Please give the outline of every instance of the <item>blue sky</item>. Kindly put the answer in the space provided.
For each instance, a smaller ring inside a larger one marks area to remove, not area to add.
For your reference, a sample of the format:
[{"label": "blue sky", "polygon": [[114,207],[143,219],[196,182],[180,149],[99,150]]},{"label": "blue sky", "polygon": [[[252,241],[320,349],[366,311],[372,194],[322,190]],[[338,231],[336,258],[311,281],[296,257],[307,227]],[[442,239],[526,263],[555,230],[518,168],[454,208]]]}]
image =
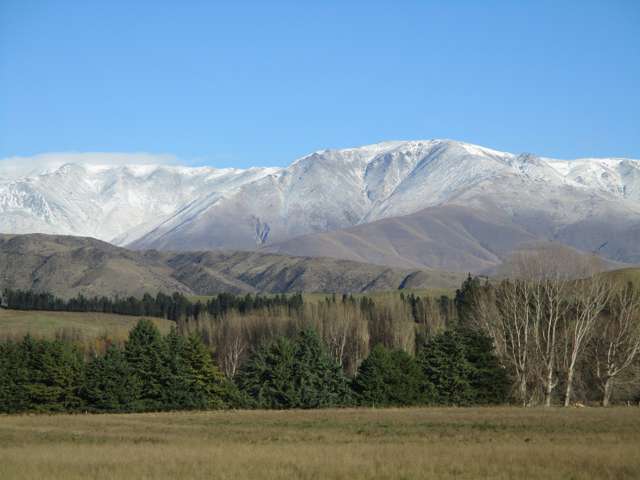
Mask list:
[{"label": "blue sky", "polygon": [[525,151],[563,158],[582,156],[623,156],[640,158],[640,1],[439,1],[206,2],[202,1],[54,1],[0,0],[0,157],[56,152],[144,152],[174,154],[188,163],[222,166],[285,165],[301,155],[322,148],[344,147],[395,139],[453,138],[513,152]]}]

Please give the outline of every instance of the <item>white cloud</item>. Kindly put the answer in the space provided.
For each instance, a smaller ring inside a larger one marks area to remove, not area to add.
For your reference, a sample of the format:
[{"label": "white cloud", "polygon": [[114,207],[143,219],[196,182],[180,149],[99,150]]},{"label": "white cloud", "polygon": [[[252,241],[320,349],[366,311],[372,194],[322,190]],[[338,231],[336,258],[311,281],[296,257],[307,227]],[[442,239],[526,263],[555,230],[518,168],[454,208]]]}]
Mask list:
[{"label": "white cloud", "polygon": [[69,163],[89,165],[139,165],[158,164],[162,165],[178,163],[178,159],[172,155],[141,153],[108,153],[94,152],[82,153],[72,152],[49,153],[26,157],[14,156],[0,159],[0,179],[11,179],[34,175],[59,168],[63,165]]}]

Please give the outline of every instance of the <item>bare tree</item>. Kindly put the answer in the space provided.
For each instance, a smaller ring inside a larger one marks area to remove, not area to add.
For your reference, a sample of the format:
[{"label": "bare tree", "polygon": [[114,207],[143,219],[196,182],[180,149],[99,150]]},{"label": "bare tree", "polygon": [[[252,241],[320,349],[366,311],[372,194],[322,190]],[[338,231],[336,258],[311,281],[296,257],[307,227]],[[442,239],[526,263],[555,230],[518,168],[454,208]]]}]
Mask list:
[{"label": "bare tree", "polygon": [[624,373],[630,369],[640,352],[640,292],[631,285],[617,288],[611,295],[606,313],[603,317],[602,325],[592,342],[596,375],[600,381],[603,394],[602,399],[602,406],[609,406],[616,380]]},{"label": "bare tree", "polygon": [[322,332],[322,335],[332,357],[343,367],[345,363],[345,358],[349,341],[353,319],[356,315],[356,307],[351,302],[344,302],[321,304],[319,309],[319,326],[318,330]]},{"label": "bare tree", "polygon": [[348,375],[354,375],[362,362],[369,354],[370,348],[370,343],[369,322],[361,315],[359,315],[352,324],[351,338],[349,348],[349,356],[350,362],[346,365],[345,370]]},{"label": "bare tree", "polygon": [[496,289],[488,283],[480,289],[474,291],[470,300],[471,311],[470,318],[471,324],[475,327],[487,333],[493,340],[497,355],[501,358],[506,358],[508,354],[507,349],[504,328],[504,324],[500,319],[500,311],[497,306],[496,297]]},{"label": "bare tree", "polygon": [[533,325],[533,335],[535,347],[535,361],[544,396],[544,405],[550,408],[554,390],[559,382],[557,373],[558,369],[557,361],[559,340],[561,327],[566,318],[567,308],[566,296],[567,290],[567,283],[565,278],[556,277],[532,282],[532,304],[534,320]]},{"label": "bare tree", "polygon": [[219,362],[223,371],[228,378],[233,378],[239,369],[245,354],[248,349],[248,344],[244,330],[243,319],[234,312],[224,318],[218,330],[219,336],[217,340]]},{"label": "bare tree", "polygon": [[530,367],[529,363],[530,343],[530,337],[533,321],[528,304],[530,283],[520,280],[505,280],[498,286],[496,294],[496,303],[498,312],[497,323],[492,330],[505,350],[506,356],[513,370],[518,388],[518,396],[524,407],[527,405],[529,400],[527,387]]},{"label": "bare tree", "polygon": [[[519,395],[525,404],[533,401],[534,396],[526,390],[528,382],[536,378],[544,399],[544,406],[551,406],[553,392],[559,382],[558,374],[562,332],[566,322],[570,304],[568,298],[576,279],[587,277],[594,269],[592,258],[560,246],[549,244],[515,252],[504,264],[501,273],[513,281],[503,283],[496,298],[500,313],[502,338],[494,333],[497,348],[504,350],[511,359],[519,386]],[[580,343],[577,354],[583,348]],[[491,326],[486,331],[493,332]]]},{"label": "bare tree", "polygon": [[427,336],[431,336],[446,329],[445,320],[440,307],[436,300],[429,297],[418,298],[416,302],[414,316],[415,320],[418,324],[422,333]]},{"label": "bare tree", "polygon": [[535,346],[535,357],[533,369],[540,381],[544,397],[544,406],[551,407],[553,391],[558,384],[557,367],[558,348],[561,326],[566,317],[568,307],[567,296],[571,279],[575,273],[567,260],[564,249],[546,248],[538,250],[518,253],[513,261],[518,275],[530,284],[528,290],[529,296],[528,303],[533,317],[532,330],[533,342]]},{"label": "bare tree", "polygon": [[574,282],[572,305],[570,317],[565,324],[566,360],[566,387],[564,403],[565,407],[570,406],[577,363],[583,352],[593,330],[601,316],[601,314],[607,303],[611,290],[610,282],[600,275],[594,275],[588,278]]}]

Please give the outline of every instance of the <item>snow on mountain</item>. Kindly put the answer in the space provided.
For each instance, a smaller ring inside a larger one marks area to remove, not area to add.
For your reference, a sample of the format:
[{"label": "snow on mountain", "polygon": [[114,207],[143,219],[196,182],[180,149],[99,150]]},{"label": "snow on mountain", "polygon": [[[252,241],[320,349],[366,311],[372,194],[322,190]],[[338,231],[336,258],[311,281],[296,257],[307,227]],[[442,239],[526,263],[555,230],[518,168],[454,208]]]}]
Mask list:
[{"label": "snow on mountain", "polygon": [[335,230],[381,219],[414,213],[427,207],[450,204],[481,209],[487,212],[498,210],[535,227],[537,223],[557,229],[596,218],[628,225],[640,225],[640,161],[625,159],[602,159],[556,160],[528,154],[517,155],[450,140],[387,142],[355,148],[318,151],[297,160],[285,168],[222,169],[151,165],[131,166],[104,166],[88,164],[67,164],[48,172],[21,178],[0,180],[0,231],[7,233],[45,232],[92,236],[119,244],[140,248],[189,249],[225,248],[248,249],[305,234]]},{"label": "snow on mountain", "polygon": [[[389,142],[356,148],[319,151],[298,160],[288,167],[219,197],[202,198],[187,209],[174,215],[134,243],[135,247],[178,248],[205,248],[224,247],[249,248],[309,233],[329,231],[395,216],[410,214],[430,206],[453,204],[490,210],[497,209],[525,218],[545,216],[557,225],[574,223],[596,215],[609,215],[640,220],[640,204],[635,196],[639,185],[639,162],[619,159],[560,161],[540,158],[530,154],[516,155],[464,143],[445,140]],[[581,164],[591,165],[590,177],[579,171]]]},{"label": "snow on mountain", "polygon": [[184,206],[203,196],[236,188],[244,183],[253,181],[270,173],[271,169],[256,169],[242,170],[150,165],[118,165],[66,164],[52,171],[22,178],[0,180],[0,231],[4,233],[31,233],[36,232],[90,236],[120,244],[132,241]]}]

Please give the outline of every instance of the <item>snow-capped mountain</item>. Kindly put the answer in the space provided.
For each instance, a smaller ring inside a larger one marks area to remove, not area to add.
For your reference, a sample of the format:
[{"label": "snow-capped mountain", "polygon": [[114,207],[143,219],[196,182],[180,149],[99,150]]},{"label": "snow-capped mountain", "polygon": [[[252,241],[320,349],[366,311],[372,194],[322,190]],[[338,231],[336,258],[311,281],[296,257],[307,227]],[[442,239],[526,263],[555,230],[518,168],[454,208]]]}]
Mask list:
[{"label": "snow-capped mountain", "polygon": [[82,164],[66,164],[52,171],[19,179],[0,180],[0,233],[45,233],[89,236],[119,244],[129,243],[180,209],[197,199],[219,195],[270,174],[273,169],[263,168],[243,170],[147,165],[114,166]]},{"label": "snow-capped mountain", "polygon": [[296,161],[286,168],[257,168],[245,170],[143,165],[114,167],[68,164],[50,172],[0,183],[0,231],[6,233],[45,232],[92,236],[118,244],[137,247],[180,250],[219,248],[250,249],[306,234],[336,230],[381,219],[411,214],[432,206],[454,205],[507,215],[530,231],[553,239],[570,226],[583,226],[587,223],[604,222],[618,229],[640,225],[640,161],[625,159],[602,159],[556,160],[528,154],[515,155],[465,143],[446,140],[388,142],[356,148],[317,151]]}]

